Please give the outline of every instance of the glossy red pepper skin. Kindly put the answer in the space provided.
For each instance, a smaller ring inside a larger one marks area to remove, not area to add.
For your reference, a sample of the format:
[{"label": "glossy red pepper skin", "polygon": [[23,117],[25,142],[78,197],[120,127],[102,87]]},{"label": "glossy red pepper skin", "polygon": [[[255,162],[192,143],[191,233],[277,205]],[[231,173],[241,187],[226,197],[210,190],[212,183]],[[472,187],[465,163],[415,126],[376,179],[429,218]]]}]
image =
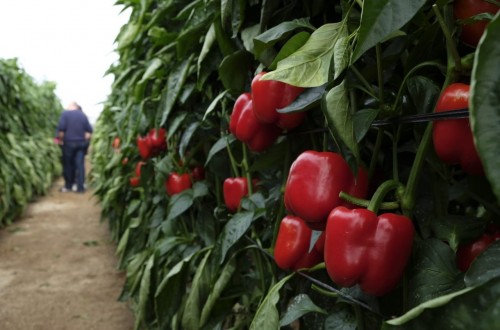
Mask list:
[{"label": "glossy red pepper skin", "polygon": [[[459,164],[465,173],[472,175],[484,175],[482,164],[474,144],[470,123],[468,118],[459,119],[435,121],[433,125],[433,142],[436,153],[441,160],[445,163],[451,165]],[[442,112],[459,109],[468,108],[469,104],[469,94],[470,86],[462,83],[455,83],[448,86],[443,92],[436,105],[436,112]]]},{"label": "glossy red pepper skin", "polygon": [[139,186],[140,182],[140,177],[134,176],[129,179],[129,182],[130,186],[135,187]]},{"label": "glossy red pepper skin", "polygon": [[137,138],[137,145],[141,158],[145,160],[151,158],[152,156],[152,150],[148,136],[140,136],[138,137]]},{"label": "glossy red pepper skin", "polygon": [[459,246],[456,254],[456,258],[457,266],[462,272],[466,272],[469,268],[473,261],[496,240],[500,239],[499,232],[495,233],[487,233],[483,234],[480,238],[475,241]]},{"label": "glossy red pepper skin", "polygon": [[[240,205],[241,199],[249,194],[248,183],[247,179],[244,177],[234,177],[225,179],[223,186],[223,194],[226,207],[229,212],[233,213],[237,211]],[[252,184],[254,189],[256,186],[256,181],[254,179]]]},{"label": "glossy red pepper skin", "polygon": [[358,170],[358,175],[356,179],[350,169],[346,161],[338,153],[328,152],[306,151],[297,157],[290,169],[285,188],[284,199],[286,209],[291,213],[303,219],[312,229],[319,230],[324,230],[329,213],[336,207],[341,205],[348,206],[352,206],[340,199],[339,194],[342,191],[359,198],[365,198],[368,190],[368,176],[366,170],[361,167]]},{"label": "glossy red pepper skin", "polygon": [[135,171],[136,177],[140,177],[141,175],[141,170],[142,166],[146,164],[145,162],[141,161],[140,161],[136,164]]},{"label": "glossy red pepper skin", "polygon": [[411,254],[414,232],[414,226],[410,219],[402,215],[388,213],[377,216],[374,212],[364,209],[349,209],[342,206],[333,209],[328,218],[326,232],[324,258],[327,271],[331,279],[337,284],[343,287],[350,287],[358,283],[362,290],[369,294],[379,296],[386,294],[396,287],[402,276]]},{"label": "glossy red pepper skin", "polygon": [[149,140],[149,144],[152,151],[153,156],[159,155],[161,152],[166,150],[167,148],[166,135],[166,130],[163,128],[155,129],[157,128],[152,128],[148,133],[147,137]]},{"label": "glossy red pepper skin", "polygon": [[313,247],[309,252],[312,235],[312,231],[301,218],[287,214],[281,221],[274,250],[274,256],[276,264],[282,269],[287,270],[287,269],[296,270],[303,268],[309,268],[323,261],[324,236],[322,233]]},{"label": "glossy red pepper skin", "polygon": [[194,182],[204,180],[205,178],[205,169],[203,166],[199,165],[200,166],[195,166],[191,171],[191,175],[192,179]]},{"label": "glossy red pepper skin", "polygon": [[164,184],[168,195],[172,196],[192,187],[192,184],[191,179],[188,173],[180,174],[175,172],[171,172],[173,173],[170,173],[167,179]]},{"label": "glossy red pepper skin", "polygon": [[[453,3],[454,18],[463,20],[481,13],[490,13],[494,15],[499,11],[499,7],[493,4],[483,0],[454,0]],[[460,40],[466,44],[476,47],[489,21],[485,20],[471,24],[463,25],[461,27]]]},{"label": "glossy red pepper skin", "polygon": [[230,120],[230,132],[238,139],[247,145],[250,150],[258,152],[265,150],[273,144],[281,133],[281,130],[276,126],[272,124],[265,124],[259,121],[255,115],[253,109],[253,103],[251,93],[244,93],[239,96],[234,105]]},{"label": "glossy red pepper skin", "polygon": [[262,76],[268,72],[261,72],[254,77],[251,84],[251,88],[254,112],[257,118],[263,123],[274,124],[283,129],[291,129],[300,125],[303,121],[305,117],[305,112],[298,112],[283,114],[276,111],[289,105],[303,92],[304,88],[293,86],[279,81],[267,80],[261,80]]}]

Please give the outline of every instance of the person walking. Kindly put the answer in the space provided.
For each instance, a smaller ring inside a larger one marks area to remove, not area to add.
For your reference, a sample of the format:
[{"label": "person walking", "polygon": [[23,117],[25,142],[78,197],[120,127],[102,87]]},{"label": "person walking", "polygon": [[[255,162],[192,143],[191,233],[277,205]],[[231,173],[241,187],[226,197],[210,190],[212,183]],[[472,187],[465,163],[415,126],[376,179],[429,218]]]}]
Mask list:
[{"label": "person walking", "polygon": [[85,168],[84,161],[85,155],[89,146],[91,135],[93,130],[85,113],[81,111],[81,107],[75,102],[71,102],[65,111],[61,114],[57,130],[58,130],[59,140],[62,145],[63,173],[65,184],[60,191],[63,192],[68,192],[72,191],[72,186],[76,178],[77,190],[78,193],[85,193]]}]

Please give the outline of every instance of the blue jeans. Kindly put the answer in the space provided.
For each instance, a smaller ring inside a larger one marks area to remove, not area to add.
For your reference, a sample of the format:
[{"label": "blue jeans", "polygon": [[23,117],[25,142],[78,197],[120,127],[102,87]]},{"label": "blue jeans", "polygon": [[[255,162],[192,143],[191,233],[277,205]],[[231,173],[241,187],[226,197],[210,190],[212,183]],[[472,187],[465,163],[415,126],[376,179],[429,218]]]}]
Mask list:
[{"label": "blue jeans", "polygon": [[76,177],[77,191],[82,192],[84,191],[85,173],[85,168],[84,161],[85,155],[87,151],[89,143],[84,141],[85,142],[77,142],[65,141],[62,148],[63,154],[63,174],[65,182],[65,188],[71,191],[71,189]]}]

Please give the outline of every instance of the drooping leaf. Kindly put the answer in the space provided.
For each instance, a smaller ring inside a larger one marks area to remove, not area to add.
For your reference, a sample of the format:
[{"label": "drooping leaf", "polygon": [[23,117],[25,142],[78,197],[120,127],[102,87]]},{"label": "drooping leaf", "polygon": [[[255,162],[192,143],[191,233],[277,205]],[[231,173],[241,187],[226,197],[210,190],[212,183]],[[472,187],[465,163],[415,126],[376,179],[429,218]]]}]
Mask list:
[{"label": "drooping leaf", "polygon": [[370,48],[381,42],[388,36],[395,31],[399,29],[409,21],[418,11],[425,4],[425,0],[406,1],[392,0],[371,0],[363,3],[363,8],[356,46],[353,52],[351,63],[353,63]]},{"label": "drooping leaf", "polygon": [[310,37],[304,45],[296,52],[279,62],[276,70],[268,73],[261,78],[264,80],[278,80],[295,86],[306,87],[317,87],[325,84],[329,81],[330,67],[336,42],[340,33],[347,28],[345,22],[325,24],[312,33]]},{"label": "drooping leaf", "polygon": [[493,279],[500,277],[500,241],[497,241],[491,245],[476,258],[472,263],[469,269],[466,273],[464,278],[465,282],[468,287],[481,285]]},{"label": "drooping leaf", "polygon": [[279,314],[276,305],[280,297],[279,292],[283,286],[289,279],[293,277],[295,273],[291,273],[282,279],[271,288],[257,310],[250,326],[250,330],[273,329],[279,329],[280,324],[279,319]]},{"label": "drooping leaf", "polygon": [[462,273],[458,270],[455,264],[455,254],[451,248],[443,242],[434,238],[423,240],[418,242],[414,248],[415,254],[414,262],[408,273],[411,274],[409,281],[409,306],[416,306],[427,301],[446,294],[462,289],[464,286]]},{"label": "drooping leaf", "polygon": [[303,92],[289,105],[284,108],[278,109],[277,108],[277,112],[282,113],[290,113],[300,111],[304,111],[309,109],[320,104],[321,99],[324,95],[326,89],[326,85],[317,87],[307,89]]},{"label": "drooping leaf", "polygon": [[229,145],[237,139],[231,134],[231,135],[221,137],[217,142],[213,145],[208,154],[207,159],[205,162],[205,166],[209,163],[213,156],[222,150],[227,148],[228,144]]},{"label": "drooping leaf", "polygon": [[287,38],[294,30],[299,29],[304,29],[312,31],[316,28],[309,23],[309,20],[305,18],[301,18],[290,21],[283,22],[265,31],[259,35],[254,38],[254,54],[257,59],[266,48],[271,47],[283,38]]},{"label": "drooping leaf", "polygon": [[322,108],[328,123],[328,128],[334,136],[339,136],[347,147],[348,147],[355,157],[357,159],[359,159],[359,148],[354,131],[353,115],[350,109],[348,93],[345,87],[345,83],[343,82],[333,88],[326,94]]},{"label": "drooping leaf", "polygon": [[283,46],[278,53],[269,67],[270,70],[275,70],[279,62],[292,54],[302,47],[306,43],[309,38],[311,34],[308,32],[302,31],[291,37]]},{"label": "drooping leaf", "polygon": [[500,45],[498,41],[500,37],[500,14],[497,14],[489,24],[479,43],[474,61],[471,80],[470,105],[470,118],[472,130],[480,157],[487,177],[498,200],[500,201],[500,154],[498,151],[498,135],[497,133],[500,129],[500,109],[498,105],[500,102],[500,68],[497,61],[500,57]]},{"label": "drooping leaf", "polygon": [[457,329],[461,330],[472,329],[491,329],[493,325],[497,324],[500,311],[500,300],[497,298],[500,294],[500,279],[497,278],[483,285],[476,287],[471,287],[439,297],[418,306],[408,312],[401,317],[387,321],[388,329],[401,329],[401,325],[405,329],[427,329],[431,323],[433,328],[440,329]]},{"label": "drooping leaf", "polygon": [[194,56],[192,55],[170,73],[168,77],[167,87],[166,91],[163,96],[164,98],[161,121],[159,126],[163,126],[167,119],[178,97],[187,78],[189,71],[190,66]]},{"label": "drooping leaf", "polygon": [[204,326],[208,319],[221,294],[228,284],[236,270],[236,259],[232,257],[224,267],[218,277],[214,285],[212,290],[204,303],[200,318],[200,327]]},{"label": "drooping leaf", "polygon": [[248,51],[241,50],[225,57],[221,63],[219,69],[219,76],[226,90],[231,91],[235,93],[241,93],[245,91],[247,83],[249,85],[248,78],[250,73],[249,70],[252,64],[253,59],[252,55]]},{"label": "drooping leaf", "polygon": [[248,230],[254,219],[254,212],[240,212],[235,214],[224,227],[219,237],[218,245],[220,249],[220,264],[222,264],[228,251],[246,232]]},{"label": "drooping leaf", "polygon": [[169,202],[168,209],[167,221],[175,218],[183,213],[192,206],[193,202],[193,189],[188,189],[172,196]]},{"label": "drooping leaf", "polygon": [[304,315],[313,312],[317,313],[328,314],[324,309],[317,306],[311,299],[307,294],[300,294],[294,297],[293,297],[291,301],[288,306],[287,310],[284,315],[280,321],[280,327],[287,325],[303,316]]}]

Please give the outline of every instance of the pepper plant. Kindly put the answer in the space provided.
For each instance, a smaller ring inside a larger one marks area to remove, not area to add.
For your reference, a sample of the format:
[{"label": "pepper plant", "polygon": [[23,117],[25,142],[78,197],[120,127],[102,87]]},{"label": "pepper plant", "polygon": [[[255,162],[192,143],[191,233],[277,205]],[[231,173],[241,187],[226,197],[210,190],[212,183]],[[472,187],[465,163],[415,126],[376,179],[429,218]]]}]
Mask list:
[{"label": "pepper plant", "polygon": [[21,68],[16,59],[0,59],[0,226],[12,223],[23,211],[28,203],[36,196],[45,195],[55,178],[61,174],[60,149],[53,141],[59,116],[62,111],[62,106],[55,93],[55,84],[51,82],[37,83],[25,70]]},{"label": "pepper plant", "polygon": [[[490,242],[464,272],[457,265],[456,251],[484,235],[488,227],[498,225],[500,189],[498,146],[498,67],[500,20],[494,11],[456,20],[452,3],[445,1],[279,1],[199,1],[121,0],[116,3],[132,10],[130,19],[116,38],[120,60],[107,71],[116,78],[93,136],[92,179],[114,239],[126,277],[121,299],[131,302],[135,312],[137,329],[273,329],[299,326],[306,329],[424,327],[432,322],[436,327],[485,328],[494,322],[500,306],[495,296],[500,289],[498,243]],[[471,174],[455,162],[443,161],[435,147],[446,133],[433,133],[436,119],[446,125],[458,120],[469,129],[485,175]],[[445,104],[445,112],[435,108],[447,87],[457,82],[470,85],[467,107]],[[153,129],[165,129],[165,149],[146,158],[142,138]],[[467,25],[487,21],[487,28],[476,48],[459,39]],[[174,193],[165,192],[168,177],[189,174],[192,180]],[[203,165],[204,178],[195,181],[193,171]],[[317,156],[318,160],[307,162],[307,155]],[[118,148],[112,146],[117,137],[122,142]],[[141,160],[140,177],[134,169]]]}]

